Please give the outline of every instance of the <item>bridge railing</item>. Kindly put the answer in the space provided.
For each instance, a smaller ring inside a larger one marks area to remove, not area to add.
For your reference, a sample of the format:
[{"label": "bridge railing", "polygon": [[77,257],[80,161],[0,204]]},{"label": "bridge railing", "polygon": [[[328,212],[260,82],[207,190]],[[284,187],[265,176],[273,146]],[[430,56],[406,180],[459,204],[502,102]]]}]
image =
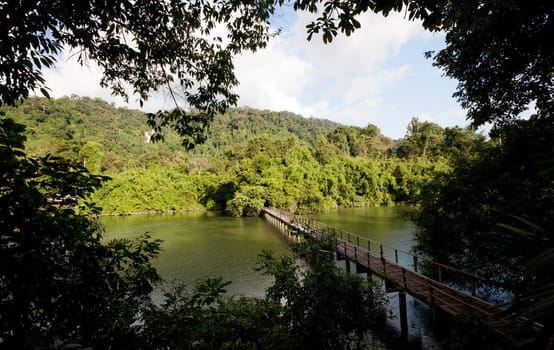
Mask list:
[{"label": "bridge railing", "polygon": [[342,229],[337,228],[297,214],[292,214],[286,211],[275,208],[271,208],[275,213],[282,218],[288,219],[292,222],[323,232],[336,237],[336,238],[350,243],[370,252],[374,255],[379,256],[410,270],[416,272],[443,283],[454,283],[459,284],[455,287],[473,296],[478,296],[480,290],[489,287],[499,288],[498,283],[489,280],[477,275],[440,263],[436,262],[431,259],[396,248]]}]

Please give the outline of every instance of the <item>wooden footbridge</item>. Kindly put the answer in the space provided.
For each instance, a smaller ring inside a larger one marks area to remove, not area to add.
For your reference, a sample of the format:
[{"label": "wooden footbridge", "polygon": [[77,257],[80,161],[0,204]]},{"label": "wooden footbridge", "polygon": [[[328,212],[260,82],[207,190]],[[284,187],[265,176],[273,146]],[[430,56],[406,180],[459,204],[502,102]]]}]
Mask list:
[{"label": "wooden footbridge", "polygon": [[[400,318],[402,336],[407,335],[406,292],[430,306],[434,317],[437,310],[454,317],[467,314],[478,313],[487,319],[487,323],[492,331],[505,339],[509,338],[509,332],[511,320],[509,316],[502,313],[500,308],[478,297],[477,290],[486,281],[482,278],[442,264],[435,263],[413,254],[392,248],[393,258],[387,258],[384,253],[386,247],[382,244],[354,234],[342,231],[318,222],[274,208],[267,208],[262,209],[265,217],[270,221],[282,227],[285,231],[301,233],[308,238],[319,239],[330,235],[336,241],[336,254],[347,261],[347,270],[350,270],[350,263],[354,263],[357,269],[380,277],[385,280],[387,286],[391,286],[399,292]],[[460,290],[452,287],[443,282],[443,275],[454,275],[462,275],[467,282],[468,290]],[[411,263],[407,267],[399,264],[399,254],[410,256]],[[432,270],[432,274],[423,274],[421,270],[421,263],[425,263],[425,271]]]}]

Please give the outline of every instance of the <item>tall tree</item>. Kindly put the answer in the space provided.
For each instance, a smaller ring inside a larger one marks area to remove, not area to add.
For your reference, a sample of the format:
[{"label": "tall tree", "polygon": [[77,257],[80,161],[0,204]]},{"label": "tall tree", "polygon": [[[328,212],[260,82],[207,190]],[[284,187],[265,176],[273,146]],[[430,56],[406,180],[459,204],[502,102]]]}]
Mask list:
[{"label": "tall tree", "polygon": [[436,157],[440,155],[440,151],[443,141],[443,136],[444,130],[437,124],[430,122],[422,122],[413,117],[408,125],[406,137],[401,140],[397,146],[396,152],[399,157],[404,158],[412,159],[416,157]]},{"label": "tall tree", "polygon": [[[309,39],[320,31],[324,42],[331,42],[340,30],[347,35],[361,26],[356,16],[369,10],[387,15],[392,11],[405,11],[409,19],[420,19],[424,27],[432,31],[446,32],[446,47],[437,53],[428,52],[426,57],[434,57],[434,64],[443,69],[446,75],[459,81],[455,95],[475,127],[492,122],[494,135],[503,135],[512,140],[501,140],[509,144],[484,155],[479,159],[466,165],[470,171],[460,164],[453,178],[437,184],[424,207],[419,223],[424,225],[424,230],[439,231],[437,223],[443,221],[442,239],[430,242],[443,249],[440,243],[451,245],[451,241],[444,232],[452,232],[454,223],[469,228],[469,235],[477,239],[465,252],[483,245],[483,238],[490,239],[496,230],[490,226],[505,219],[508,214],[523,216],[539,224],[553,219],[551,202],[552,181],[544,167],[552,165],[553,153],[550,137],[554,115],[554,47],[551,42],[554,31],[554,2],[547,0],[520,1],[516,0],[495,1],[475,0],[368,0],[354,1],[306,0],[296,2],[295,8],[316,12],[322,8],[321,14],[307,26]],[[532,105],[536,112],[532,122],[520,124],[518,120]],[[552,304],[552,287],[538,299]],[[552,345],[552,324],[547,322],[544,333]],[[476,219],[466,225],[468,212],[475,212]],[[541,254],[553,262],[551,249]],[[525,140],[517,150],[511,147]],[[457,242],[464,244],[469,240],[465,237]],[[516,258],[526,255],[520,251],[515,254]],[[475,175],[482,176],[482,181],[475,180]],[[522,137],[534,133],[532,138]],[[518,203],[531,203],[530,207]],[[468,182],[474,188],[468,189]]]},{"label": "tall tree", "polygon": [[[255,50],[266,45],[271,34],[269,21],[277,6],[282,5],[285,0],[263,1],[220,1],[215,3],[190,1],[160,1],[148,0],[137,2],[126,0],[94,1],[79,5],[69,0],[60,1],[48,0],[39,2],[13,1],[0,3],[0,11],[5,17],[2,24],[0,66],[0,102],[10,104],[28,96],[30,91],[39,88],[47,95],[42,69],[54,66],[64,47],[73,48],[82,64],[91,59],[97,61],[105,72],[101,83],[118,95],[128,98],[127,83],[142,103],[151,92],[167,86],[173,97],[184,96],[185,106],[197,109],[200,114],[190,114],[179,108],[172,112],[162,111],[151,115],[151,123],[158,129],[163,125],[173,125],[183,135],[197,135],[184,141],[189,146],[203,139],[203,131],[216,112],[236,102],[238,97],[231,90],[237,83],[233,71],[232,56],[244,50]],[[348,35],[361,26],[356,16],[369,11],[387,15],[393,11],[405,11],[408,18],[420,20],[427,30],[446,32],[446,47],[435,55],[435,64],[460,82],[455,94],[475,125],[514,119],[532,103],[540,117],[551,118],[553,113],[554,78],[552,74],[554,50],[550,42],[554,26],[553,20],[554,2],[547,0],[518,1],[450,0],[378,0],[346,1],[324,0],[295,0],[293,8],[314,13],[322,10],[316,19],[307,26],[308,40],[321,31],[324,42],[329,42],[341,31]],[[218,24],[227,28],[227,38],[217,34]]]}]

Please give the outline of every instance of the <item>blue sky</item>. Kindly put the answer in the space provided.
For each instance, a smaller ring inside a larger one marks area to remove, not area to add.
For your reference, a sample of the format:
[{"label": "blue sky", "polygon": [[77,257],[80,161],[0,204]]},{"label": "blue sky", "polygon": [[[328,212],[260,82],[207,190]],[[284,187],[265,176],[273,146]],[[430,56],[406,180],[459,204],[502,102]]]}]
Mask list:
[{"label": "blue sky", "polygon": [[[385,17],[368,13],[361,18],[362,28],[350,37],[340,36],[330,44],[324,45],[319,37],[314,37],[310,43],[306,41],[305,26],[314,15],[301,13],[297,15],[288,13],[274,21],[274,25],[283,28],[282,34],[272,42],[266,50],[252,55],[244,55],[237,60],[237,72],[241,85],[239,89],[240,103],[251,107],[289,110],[303,115],[329,119],[350,125],[364,126],[370,123],[377,125],[385,135],[396,138],[404,136],[409,120],[414,117],[435,122],[443,126],[467,125],[464,112],[452,96],[458,82],[442,76],[442,72],[432,65],[432,60],[424,58],[424,51],[441,49],[444,45],[443,33],[430,33],[423,30],[419,23],[407,21],[398,13]],[[248,67],[256,67],[254,71],[248,71]]]},{"label": "blue sky", "polygon": [[[286,9],[273,19],[273,25],[282,29],[281,35],[273,38],[266,49],[253,53],[247,53],[235,58],[236,73],[241,85],[236,89],[240,96],[239,105],[279,111],[286,110],[308,117],[324,118],[349,125],[364,126],[370,123],[377,125],[385,135],[395,138],[404,136],[409,121],[412,117],[435,122],[442,126],[467,125],[464,112],[451,96],[458,83],[440,75],[441,71],[432,66],[432,60],[424,58],[424,51],[438,50],[444,46],[443,35],[425,32],[419,24],[405,20],[401,14],[392,14],[387,18],[369,13],[361,18],[362,28],[349,37],[339,37],[330,44],[324,45],[319,37],[314,37],[310,43],[306,41],[305,26],[314,15],[303,13],[295,14]],[[83,68],[67,53],[56,69],[46,73],[47,84],[55,97],[73,94],[102,98],[122,106],[138,109],[138,105],[132,97],[128,103],[111,96],[109,91],[99,87],[100,69],[92,62]],[[161,108],[167,103],[162,94],[154,96],[144,105],[143,110],[152,111]]]}]

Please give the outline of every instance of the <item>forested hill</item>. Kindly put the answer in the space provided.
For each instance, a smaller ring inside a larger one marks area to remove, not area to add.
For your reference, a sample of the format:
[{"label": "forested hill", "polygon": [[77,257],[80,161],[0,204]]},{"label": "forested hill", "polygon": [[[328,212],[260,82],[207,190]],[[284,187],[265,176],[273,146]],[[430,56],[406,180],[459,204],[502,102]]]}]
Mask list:
[{"label": "forested hill", "polygon": [[227,110],[226,114],[218,116],[210,127],[209,136],[205,144],[197,146],[195,152],[208,155],[223,154],[230,149],[229,147],[239,142],[245,142],[254,137],[262,135],[285,136],[295,135],[300,139],[305,141],[314,147],[317,134],[322,134],[326,135],[336,128],[340,126],[340,124],[323,119],[307,118],[288,112],[276,112],[265,110],[259,110],[246,107]]},{"label": "forested hill", "polygon": [[27,125],[27,151],[31,156],[49,153],[83,163],[93,173],[108,175],[112,178],[92,198],[108,213],[130,213],[202,208],[221,208],[233,215],[256,215],[266,203],[291,210],[308,211],[339,206],[381,205],[402,202],[416,202],[424,186],[438,173],[448,172],[451,162],[461,158],[471,158],[484,142],[483,137],[468,129],[444,128],[429,122],[421,122],[414,118],[408,126],[406,137],[396,142],[382,135],[377,127],[370,124],[364,128],[341,125],[324,120],[304,118],[290,113],[262,111],[246,108],[232,109],[216,118],[211,127],[207,142],[191,152],[186,151],[175,133],[168,129],[165,142],[147,143],[142,136],[149,130],[145,113],[115,107],[102,100],[76,96],[59,99],[30,98],[17,108],[0,108],[6,117]]},{"label": "forested hill", "polygon": [[178,145],[177,139],[170,136],[167,143],[163,145],[147,145],[142,138],[143,133],[149,129],[146,123],[146,116],[143,112],[121,108],[117,108],[103,100],[72,96],[71,98],[50,99],[42,98],[30,98],[17,108],[3,108],[5,116],[26,125],[27,143],[27,152],[32,155],[43,155],[48,153],[74,160],[82,160],[89,147],[102,154],[102,170],[111,169],[121,169],[125,167],[129,160],[137,160],[144,156],[153,147],[163,154]]},{"label": "forested hill", "polygon": [[[139,111],[116,107],[100,99],[74,96],[70,98],[51,99],[39,98],[30,98],[17,108],[2,108],[6,116],[26,125],[28,138],[27,148],[30,154],[41,154],[50,153],[76,159],[87,143],[91,145],[100,144],[106,156],[104,167],[123,168],[128,160],[139,160],[153,151],[160,157],[168,161],[176,160],[183,155],[184,151],[176,134],[169,130],[165,134],[166,142],[158,144],[146,144],[143,139],[143,134],[150,129],[146,123],[146,114]],[[262,135],[267,135],[287,137],[294,135],[314,147],[317,134],[326,135],[341,125],[327,120],[303,117],[289,112],[262,111],[250,108],[237,108],[229,110],[226,114],[218,116],[211,125],[206,143],[196,147],[193,154],[207,156],[223,156],[234,145]]]}]

